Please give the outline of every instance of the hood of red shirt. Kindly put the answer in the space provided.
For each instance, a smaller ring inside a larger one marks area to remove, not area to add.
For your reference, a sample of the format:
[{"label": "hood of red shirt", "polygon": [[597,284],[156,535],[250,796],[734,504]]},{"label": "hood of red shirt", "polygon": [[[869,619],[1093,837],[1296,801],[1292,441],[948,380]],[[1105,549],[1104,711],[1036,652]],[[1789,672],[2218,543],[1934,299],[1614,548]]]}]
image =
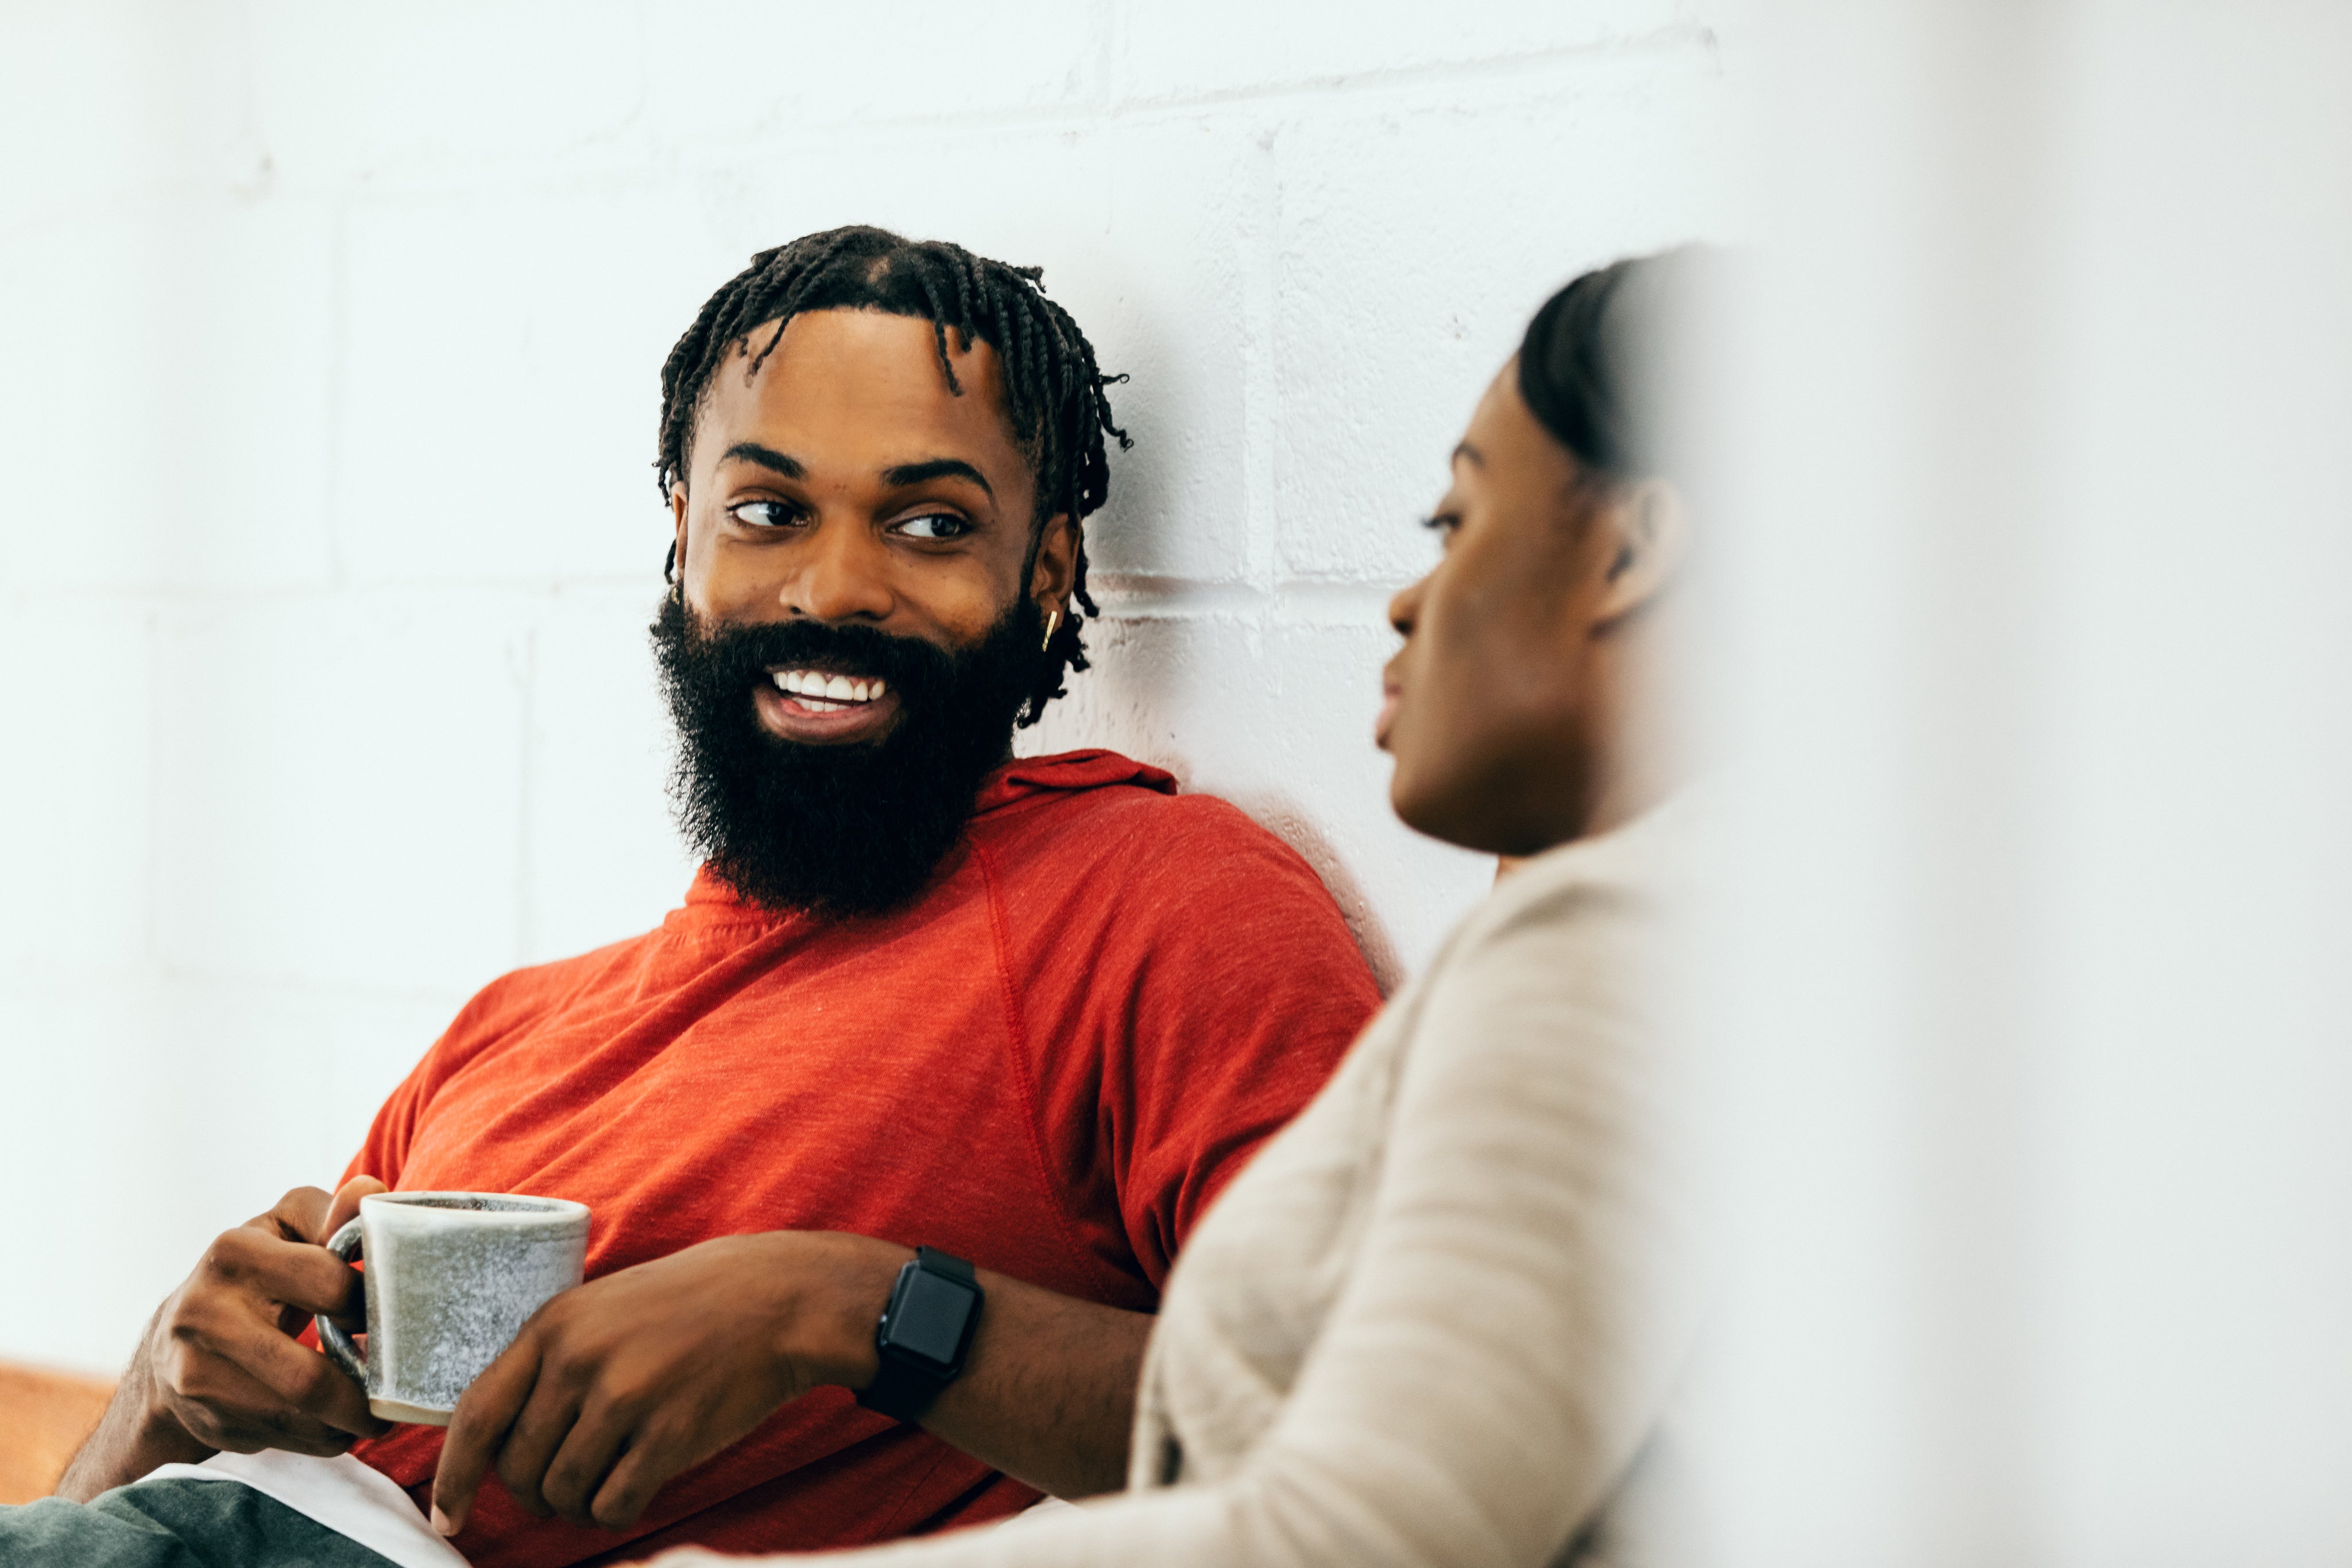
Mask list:
[{"label": "hood of red shirt", "polygon": [[1014,760],[992,774],[982,786],[975,801],[974,817],[982,817],[1042,794],[1079,791],[1119,785],[1131,785],[1171,796],[1177,792],[1176,779],[1165,770],[1140,763],[1107,749],[1091,748]]},{"label": "hood of red shirt", "polygon": [[[1166,771],[1102,748],[1087,748],[1034,758],[1017,758],[989,775],[977,795],[973,814],[975,821],[1046,795],[1074,793],[1113,786],[1130,785],[1171,796],[1179,792],[1175,778]],[[704,866],[698,869],[687,895],[687,904],[742,904],[739,895]]]}]

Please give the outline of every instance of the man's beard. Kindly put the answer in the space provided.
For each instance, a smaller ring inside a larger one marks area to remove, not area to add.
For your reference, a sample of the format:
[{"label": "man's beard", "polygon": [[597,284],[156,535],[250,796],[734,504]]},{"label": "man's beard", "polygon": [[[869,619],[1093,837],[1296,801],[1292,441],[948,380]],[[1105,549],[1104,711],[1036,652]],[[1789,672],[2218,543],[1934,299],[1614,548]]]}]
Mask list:
[{"label": "man's beard", "polygon": [[[954,653],[917,638],[888,635],[869,627],[800,622],[751,625],[706,622],[671,591],[651,629],[663,688],[681,742],[669,789],[680,827],[691,846],[742,896],[764,907],[846,915],[882,913],[919,893],[962,832],[983,779],[1007,757],[1015,717],[1034,684],[1044,625],[1034,601],[1022,596],[978,645]],[[899,716],[879,740],[824,746],[786,740],[768,730],[756,714],[755,693],[772,684],[771,668],[824,668],[883,679],[900,700]]]}]

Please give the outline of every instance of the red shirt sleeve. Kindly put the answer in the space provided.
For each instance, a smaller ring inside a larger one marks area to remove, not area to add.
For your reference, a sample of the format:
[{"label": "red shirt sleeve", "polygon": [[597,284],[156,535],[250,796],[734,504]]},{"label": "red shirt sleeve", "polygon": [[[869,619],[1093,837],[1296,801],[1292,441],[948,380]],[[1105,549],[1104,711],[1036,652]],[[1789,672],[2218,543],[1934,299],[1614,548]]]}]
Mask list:
[{"label": "red shirt sleeve", "polygon": [[343,1172],[339,1186],[362,1175],[373,1176],[396,1189],[399,1185],[399,1173],[425,1098],[425,1083],[434,1058],[430,1051],[400,1083],[378,1112],[362,1147]]},{"label": "red shirt sleeve", "polygon": [[[1047,1154],[1072,1184],[1108,1181],[1115,1187],[1125,1248],[1157,1291],[1187,1234],[1227,1180],[1319,1090],[1381,1001],[1374,979],[1333,898],[1300,855],[1233,808],[1210,797],[1159,798],[1123,812],[1098,835],[1116,879],[1077,878],[1012,916],[1015,944],[1039,946],[1024,1012]],[[1086,893],[1106,883],[1121,890],[1115,901]]]}]

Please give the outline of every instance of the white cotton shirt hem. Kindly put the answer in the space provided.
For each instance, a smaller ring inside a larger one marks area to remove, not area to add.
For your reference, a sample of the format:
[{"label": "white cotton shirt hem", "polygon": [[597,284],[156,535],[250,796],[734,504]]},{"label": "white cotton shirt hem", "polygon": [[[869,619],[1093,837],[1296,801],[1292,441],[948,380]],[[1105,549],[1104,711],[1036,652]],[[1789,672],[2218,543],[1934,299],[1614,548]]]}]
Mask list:
[{"label": "white cotton shirt hem", "polygon": [[406,1494],[388,1478],[347,1455],[326,1458],[269,1450],[249,1455],[222,1452],[200,1465],[167,1464],[135,1483],[176,1479],[242,1483],[379,1554],[403,1568],[465,1568],[466,1559],[431,1528]]}]

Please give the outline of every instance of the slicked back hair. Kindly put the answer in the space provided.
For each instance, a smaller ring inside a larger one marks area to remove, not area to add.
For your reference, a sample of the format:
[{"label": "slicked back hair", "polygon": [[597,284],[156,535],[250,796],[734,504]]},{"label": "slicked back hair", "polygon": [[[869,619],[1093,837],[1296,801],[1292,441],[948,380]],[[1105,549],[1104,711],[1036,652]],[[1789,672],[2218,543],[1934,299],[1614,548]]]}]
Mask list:
[{"label": "slicked back hair", "polygon": [[1534,417],[1585,467],[1612,481],[1660,476],[1687,483],[1687,457],[1671,415],[1698,390],[1686,378],[1704,373],[1704,356],[1723,327],[1715,317],[1732,267],[1731,256],[1711,246],[1686,245],[1656,255],[1626,259],[1578,277],[1549,299],[1530,321],[1517,356],[1517,387]]},{"label": "slicked back hair", "polygon": [[[932,322],[940,370],[951,392],[964,394],[951,361],[948,332],[992,345],[1002,367],[1007,421],[1036,479],[1036,511],[1021,586],[1025,595],[1045,519],[1065,512],[1077,528],[1108,496],[1106,435],[1126,449],[1132,442],[1114,422],[1104,388],[1127,377],[1100,374],[1092,346],[1067,312],[1044,294],[1039,267],[1011,267],[940,241],[912,241],[880,228],[858,225],[810,235],[760,254],[707,302],[663,365],[657,480],[665,498],[686,477],[693,431],[714,376],[739,346],[749,355],[746,376],[756,375],[794,315],[820,309],[868,308]],[[1047,640],[1037,679],[1018,721],[1026,727],[1064,690],[1064,673],[1088,668],[1076,613],[1065,618]],[[1073,586],[1074,603],[1088,617],[1099,613],[1087,588],[1087,557],[1080,526]]]}]

